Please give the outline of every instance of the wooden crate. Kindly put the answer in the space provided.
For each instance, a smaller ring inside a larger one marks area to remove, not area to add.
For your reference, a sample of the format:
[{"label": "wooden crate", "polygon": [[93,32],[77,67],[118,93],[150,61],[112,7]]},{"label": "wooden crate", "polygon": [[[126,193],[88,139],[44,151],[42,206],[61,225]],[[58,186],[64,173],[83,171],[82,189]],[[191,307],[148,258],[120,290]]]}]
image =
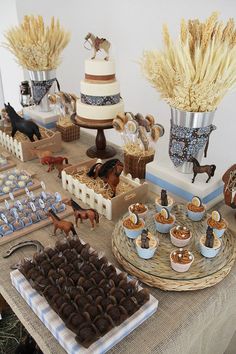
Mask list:
[{"label": "wooden crate", "polygon": [[122,173],[121,180],[135,187],[130,191],[121,194],[114,197],[110,200],[105,198],[100,194],[95,193],[92,189],[83,184],[77,179],[70,175],[69,173],[75,172],[83,168],[89,168],[96,163],[97,159],[92,159],[81,163],[67,168],[62,171],[62,185],[65,190],[67,190],[92,208],[96,209],[99,213],[103,215],[109,220],[116,219],[122,215],[128,210],[128,206],[133,203],[140,202],[146,202],[148,195],[148,184],[145,182],[141,183],[139,179],[132,179],[131,175],[124,176]]},{"label": "wooden crate", "polygon": [[79,139],[80,135],[80,127],[74,124],[69,126],[63,126],[58,123],[56,124],[57,130],[61,133],[62,139],[63,141],[68,142],[70,142]]},{"label": "wooden crate", "polygon": [[1,151],[0,155],[5,158],[6,158],[7,162],[7,164],[5,165],[0,166],[0,172],[10,169],[16,166],[16,164],[11,158],[8,153],[2,152]]},{"label": "wooden crate", "polygon": [[0,144],[12,154],[22,161],[24,162],[38,158],[32,153],[31,149],[37,148],[42,149],[49,150],[53,152],[57,152],[61,150],[62,143],[61,136],[60,132],[53,132],[43,128],[46,132],[50,132],[50,136],[41,140],[38,140],[34,142],[30,142],[30,140],[20,142],[16,139],[13,139],[10,135],[8,131],[0,131]]}]

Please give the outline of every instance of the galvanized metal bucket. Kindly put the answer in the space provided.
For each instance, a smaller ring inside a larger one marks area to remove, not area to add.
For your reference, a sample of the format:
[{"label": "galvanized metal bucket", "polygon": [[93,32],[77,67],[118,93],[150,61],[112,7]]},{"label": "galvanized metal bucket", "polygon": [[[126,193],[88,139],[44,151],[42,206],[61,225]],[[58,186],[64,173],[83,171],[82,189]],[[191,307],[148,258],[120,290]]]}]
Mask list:
[{"label": "galvanized metal bucket", "polygon": [[[215,111],[209,112],[188,112],[179,110],[175,108],[171,107],[171,126],[173,125],[182,132],[180,133],[183,134],[186,132],[193,131],[194,128],[196,132],[198,128],[209,128],[210,132],[216,128],[211,128],[213,122]],[[184,173],[192,173],[192,163],[185,160],[183,163],[176,167],[177,171]],[[200,163],[203,157],[205,147],[207,142],[206,142],[196,154],[192,152],[192,156],[196,158]],[[172,148],[171,145],[173,142],[170,135],[170,149]],[[183,128],[189,128],[187,129],[180,129]],[[188,137],[185,138],[188,139]]]},{"label": "galvanized metal bucket", "polygon": [[[56,80],[56,71],[54,70],[47,70],[43,71],[29,71],[29,74],[31,81],[40,83],[41,82],[42,84],[50,81],[51,80],[53,81],[51,87],[47,91],[38,104],[36,104],[35,108],[37,111],[44,112],[48,112],[52,110],[50,103],[48,99],[48,94],[54,94],[56,90],[57,81]],[[33,97],[34,99],[34,95],[33,93]]]}]

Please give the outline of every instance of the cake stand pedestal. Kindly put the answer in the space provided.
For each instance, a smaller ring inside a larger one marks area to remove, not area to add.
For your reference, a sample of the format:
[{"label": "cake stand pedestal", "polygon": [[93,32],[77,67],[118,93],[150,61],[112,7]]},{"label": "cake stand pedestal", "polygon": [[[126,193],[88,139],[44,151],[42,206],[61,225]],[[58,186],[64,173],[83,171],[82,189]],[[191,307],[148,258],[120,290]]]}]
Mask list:
[{"label": "cake stand pedestal", "polygon": [[95,141],[95,145],[91,147],[86,151],[87,155],[91,158],[98,158],[105,159],[113,157],[116,153],[116,151],[113,147],[106,144],[106,140],[104,132],[104,129],[109,129],[113,128],[112,123],[111,121],[105,122],[97,120],[98,121],[90,120],[85,121],[87,120],[82,119],[75,114],[74,113],[71,117],[73,123],[81,127],[88,129],[97,129],[97,133]]}]

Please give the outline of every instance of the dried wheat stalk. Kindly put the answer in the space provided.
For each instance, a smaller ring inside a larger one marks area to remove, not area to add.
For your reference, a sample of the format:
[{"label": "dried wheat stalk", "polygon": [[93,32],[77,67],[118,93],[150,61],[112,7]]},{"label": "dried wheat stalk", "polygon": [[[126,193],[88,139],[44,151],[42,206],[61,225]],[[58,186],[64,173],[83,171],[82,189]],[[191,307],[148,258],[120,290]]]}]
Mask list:
[{"label": "dried wheat stalk", "polygon": [[5,46],[16,58],[18,63],[23,67],[29,70],[49,70],[57,68],[60,63],[60,56],[62,51],[66,46],[70,39],[70,33],[65,31],[60,25],[59,20],[55,21],[53,16],[49,26],[45,26],[42,16],[35,17],[31,15],[32,16],[25,16],[23,21],[19,26],[10,28],[5,34],[6,41]]},{"label": "dried wheat stalk", "polygon": [[179,40],[174,43],[169,34],[167,26],[163,27],[164,51],[145,51],[141,61],[141,66],[144,74],[147,79],[156,90],[160,92],[161,97],[165,100],[172,106],[185,111],[202,112],[215,110],[226,93],[236,85],[236,31],[233,19],[229,19],[225,27],[218,19],[218,14],[214,12],[206,21],[202,23],[198,20],[181,21]]}]

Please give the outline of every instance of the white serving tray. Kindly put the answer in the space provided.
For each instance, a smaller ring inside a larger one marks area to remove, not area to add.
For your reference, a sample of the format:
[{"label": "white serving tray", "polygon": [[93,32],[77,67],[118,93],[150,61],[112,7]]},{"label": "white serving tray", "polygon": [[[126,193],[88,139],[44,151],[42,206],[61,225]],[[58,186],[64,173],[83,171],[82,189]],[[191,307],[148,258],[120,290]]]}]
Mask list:
[{"label": "white serving tray", "polygon": [[87,349],[77,343],[75,339],[76,335],[66,327],[63,321],[49,305],[46,300],[33,289],[30,284],[19,270],[15,270],[10,273],[11,279],[13,285],[44,324],[68,354],[100,354],[105,353],[125,337],[157,311],[158,305],[158,300],[151,295],[149,301],[145,304],[136,312],[120,325],[114,328],[95,342]]}]

